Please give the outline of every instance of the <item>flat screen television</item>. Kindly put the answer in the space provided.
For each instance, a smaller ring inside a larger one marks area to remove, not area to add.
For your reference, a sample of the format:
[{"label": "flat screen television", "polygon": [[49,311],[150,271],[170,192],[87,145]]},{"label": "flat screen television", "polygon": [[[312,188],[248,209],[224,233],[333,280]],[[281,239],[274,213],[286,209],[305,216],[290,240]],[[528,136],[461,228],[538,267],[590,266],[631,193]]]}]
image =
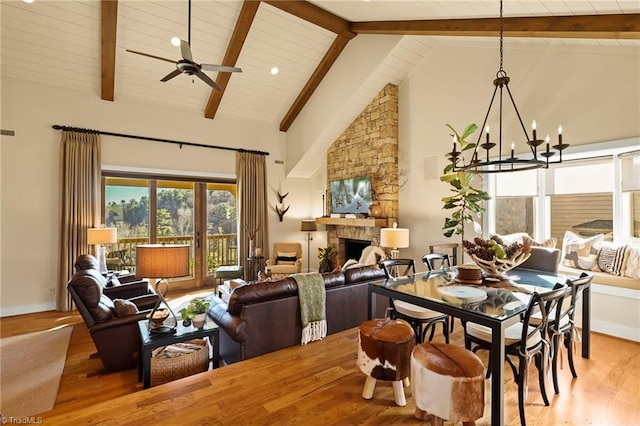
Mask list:
[{"label": "flat screen television", "polygon": [[365,177],[357,177],[338,180],[330,182],[332,213],[367,213],[372,200],[371,179],[367,176]]}]

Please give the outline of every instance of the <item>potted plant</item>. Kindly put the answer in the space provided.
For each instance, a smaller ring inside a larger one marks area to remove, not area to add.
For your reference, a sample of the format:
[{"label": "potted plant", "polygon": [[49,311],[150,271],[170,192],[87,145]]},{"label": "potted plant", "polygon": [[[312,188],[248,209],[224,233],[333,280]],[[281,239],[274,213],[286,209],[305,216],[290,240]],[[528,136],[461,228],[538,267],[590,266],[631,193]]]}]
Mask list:
[{"label": "potted plant", "polygon": [[337,254],[334,250],[333,246],[328,246],[325,248],[318,248],[318,257],[320,261],[319,266],[319,271],[320,273],[333,271],[334,267],[335,259]]},{"label": "potted plant", "polygon": [[183,308],[179,311],[183,320],[183,324],[188,325],[188,323],[193,322],[194,327],[199,328],[203,328],[206,318],[206,312],[210,305],[210,300],[205,298],[195,298],[191,300],[186,308]]},{"label": "potted plant", "polygon": [[[472,223],[476,233],[481,233],[482,231],[480,223],[474,219],[480,216],[486,209],[481,205],[483,201],[490,200],[491,198],[488,193],[480,189],[474,188],[472,184],[475,174],[462,171],[453,171],[453,164],[449,163],[445,168],[440,180],[451,185],[450,191],[455,194],[441,199],[444,204],[443,209],[452,210],[450,217],[446,218],[443,228],[444,232],[444,236],[449,237],[453,235],[461,235],[461,240],[464,241],[465,223]],[[460,144],[461,152],[467,151],[475,148],[476,144],[465,140],[477,130],[477,125],[473,123],[467,126],[461,135],[451,126],[446,124],[453,132],[452,136]],[[462,253],[462,260],[464,263],[464,250]]]}]

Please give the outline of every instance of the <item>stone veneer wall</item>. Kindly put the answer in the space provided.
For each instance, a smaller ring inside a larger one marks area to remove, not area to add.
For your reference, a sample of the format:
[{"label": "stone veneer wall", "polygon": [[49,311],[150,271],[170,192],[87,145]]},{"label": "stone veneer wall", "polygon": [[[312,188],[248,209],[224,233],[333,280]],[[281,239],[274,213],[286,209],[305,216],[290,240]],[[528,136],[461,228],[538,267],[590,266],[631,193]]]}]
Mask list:
[{"label": "stone veneer wall", "polygon": [[[398,218],[398,210],[398,86],[388,83],[333,144],[327,151],[327,211],[330,215],[331,198],[329,182],[351,177],[370,176],[375,200],[380,202],[384,218]],[[379,228],[327,225],[328,243],[337,248],[339,266],[344,262],[344,238],[371,241],[377,245],[379,240]]]}]

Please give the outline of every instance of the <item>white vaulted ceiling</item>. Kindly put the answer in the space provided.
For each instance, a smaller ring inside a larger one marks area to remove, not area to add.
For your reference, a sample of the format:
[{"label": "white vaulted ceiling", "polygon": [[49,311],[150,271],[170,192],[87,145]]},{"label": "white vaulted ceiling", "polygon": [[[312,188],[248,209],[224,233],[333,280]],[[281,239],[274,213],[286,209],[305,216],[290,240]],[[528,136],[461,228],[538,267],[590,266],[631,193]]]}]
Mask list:
[{"label": "white vaulted ceiling", "polygon": [[[101,0],[36,0],[32,3],[1,0],[1,70],[3,77],[52,85],[85,92],[90,96],[101,97]],[[336,33],[282,10],[289,1],[276,7],[261,1],[235,65],[244,71],[231,76],[214,117],[228,116],[260,121],[286,131],[283,120],[296,101],[336,38]],[[179,49],[168,42],[173,35],[187,40],[188,1],[144,0],[118,0],[117,31],[115,47],[114,102],[129,98],[191,110],[203,117],[212,90],[203,82],[183,74],[165,83],[159,80],[174,69],[174,64],[126,52],[131,49],[174,60],[180,59]],[[474,18],[497,18],[498,1],[421,0],[405,1],[378,0],[364,1],[321,0],[308,2],[349,22],[401,20],[428,20]],[[243,4],[242,0],[192,0],[191,44],[194,60],[199,63],[222,64]],[[635,14],[640,13],[640,0],[516,0],[505,2],[504,15],[510,17]],[[408,35],[381,67],[379,73],[366,77],[399,83],[428,50],[431,43],[495,42],[495,38],[464,37],[452,31],[452,36],[424,36]],[[637,31],[633,37],[572,38],[524,37],[513,39],[519,43],[632,46],[638,48],[640,44]],[[347,125],[353,112],[345,107],[345,114],[325,126],[336,131]],[[311,148],[307,161],[324,161],[324,149],[317,149],[318,158]],[[275,66],[281,68],[278,75],[271,75],[270,69]],[[206,72],[214,81],[218,77],[216,72]]]}]

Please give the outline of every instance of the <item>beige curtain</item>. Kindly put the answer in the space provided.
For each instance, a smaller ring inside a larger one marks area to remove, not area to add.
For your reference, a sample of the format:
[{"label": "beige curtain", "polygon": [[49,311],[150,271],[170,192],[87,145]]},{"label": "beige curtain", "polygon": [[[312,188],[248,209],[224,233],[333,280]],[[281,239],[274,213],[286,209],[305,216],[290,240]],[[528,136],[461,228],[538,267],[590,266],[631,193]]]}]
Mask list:
[{"label": "beige curtain", "polygon": [[247,259],[249,252],[249,245],[250,233],[255,233],[254,246],[262,249],[262,254],[266,259],[269,255],[268,224],[267,216],[268,210],[266,174],[266,162],[265,155],[247,152],[237,152],[236,157],[237,185],[238,222],[239,242],[239,261],[246,271],[245,276],[250,280],[255,280],[254,272],[249,272],[249,263]]},{"label": "beige curtain", "polygon": [[60,250],[58,284],[56,302],[58,311],[68,311],[72,308],[66,287],[68,281],[74,272],[73,264],[78,255],[90,252],[86,236],[88,228],[98,226],[100,222],[101,182],[101,147],[99,135],[94,133],[63,131],[60,148],[60,173],[59,244]]}]

